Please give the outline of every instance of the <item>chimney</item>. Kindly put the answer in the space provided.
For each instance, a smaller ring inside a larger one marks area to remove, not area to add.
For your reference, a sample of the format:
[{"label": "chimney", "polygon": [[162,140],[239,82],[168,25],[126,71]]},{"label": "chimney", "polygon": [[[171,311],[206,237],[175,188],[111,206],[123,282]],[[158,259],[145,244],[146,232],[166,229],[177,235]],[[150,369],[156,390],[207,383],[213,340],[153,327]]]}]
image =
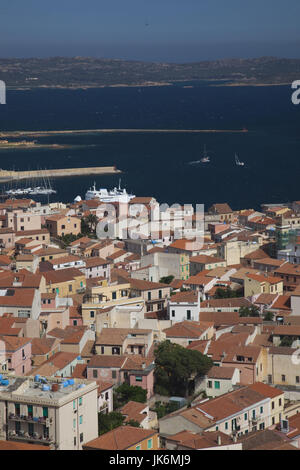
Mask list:
[{"label": "chimney", "polygon": [[217,445],[220,446],[221,446],[222,442],[221,441],[221,437],[219,434],[217,437]]}]

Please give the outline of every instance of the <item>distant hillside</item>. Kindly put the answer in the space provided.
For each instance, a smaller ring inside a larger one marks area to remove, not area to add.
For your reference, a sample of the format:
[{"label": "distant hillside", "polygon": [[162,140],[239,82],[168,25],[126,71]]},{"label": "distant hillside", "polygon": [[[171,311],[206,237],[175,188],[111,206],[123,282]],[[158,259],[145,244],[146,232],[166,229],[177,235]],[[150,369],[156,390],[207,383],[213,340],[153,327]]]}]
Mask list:
[{"label": "distant hillside", "polygon": [[45,87],[91,87],[125,85],[130,86],[157,84],[166,84],[179,81],[210,80],[223,80],[235,84],[272,84],[291,83],[295,80],[300,79],[300,59],[284,59],[269,57],[254,59],[231,59],[182,64],[166,63],[151,63],[147,62],[89,58],[77,57],[73,58],[55,57],[46,59],[0,59],[0,80],[4,80],[8,87],[24,88]]}]

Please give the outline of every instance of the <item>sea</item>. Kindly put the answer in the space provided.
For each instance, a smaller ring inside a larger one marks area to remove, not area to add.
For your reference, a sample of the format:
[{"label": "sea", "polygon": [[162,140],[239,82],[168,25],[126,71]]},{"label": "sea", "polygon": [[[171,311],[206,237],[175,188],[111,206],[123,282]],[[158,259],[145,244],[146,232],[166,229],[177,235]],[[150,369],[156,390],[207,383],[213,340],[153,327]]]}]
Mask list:
[{"label": "sea", "polygon": [[[293,90],[290,86],[229,86],[216,82],[192,82],[163,86],[141,87],[113,87],[93,89],[55,89],[7,90],[6,105],[0,105],[0,132],[25,130],[36,131],[92,130],[84,135],[72,134],[50,135],[33,138],[40,144],[46,145],[59,144],[62,148],[16,148],[0,150],[0,168],[16,170],[86,167],[91,166],[115,166],[123,172],[119,175],[94,175],[51,179],[52,186],[58,192],[49,199],[53,201],[72,202],[77,195],[84,197],[86,190],[96,183],[97,188],[112,188],[118,186],[121,177],[121,186],[137,196],[154,196],[160,203],[175,204],[205,204],[206,210],[211,204],[227,202],[235,210],[246,208],[259,209],[262,203],[285,203],[300,199],[300,107],[293,104],[291,98]],[[92,133],[94,129],[151,129],[157,132],[134,132]],[[227,132],[159,132],[163,130],[223,130]],[[210,163],[191,164],[203,156],[204,145],[210,158]],[[235,163],[235,152],[244,165],[239,167]],[[8,190],[7,185],[1,184],[0,191]],[[232,132],[246,128],[247,132]]]}]

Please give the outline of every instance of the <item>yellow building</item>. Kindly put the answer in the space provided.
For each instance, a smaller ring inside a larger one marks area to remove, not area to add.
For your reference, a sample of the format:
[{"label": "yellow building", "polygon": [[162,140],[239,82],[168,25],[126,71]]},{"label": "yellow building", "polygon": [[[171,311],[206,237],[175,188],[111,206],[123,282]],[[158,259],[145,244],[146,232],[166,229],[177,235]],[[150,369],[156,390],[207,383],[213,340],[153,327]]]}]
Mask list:
[{"label": "yellow building", "polygon": [[46,289],[47,293],[56,293],[60,297],[68,297],[72,295],[80,293],[84,293],[86,286],[86,280],[85,276],[79,269],[73,268],[66,268],[68,269],[54,270],[49,271],[42,273],[46,280]]},{"label": "yellow building", "polygon": [[283,282],[281,278],[277,277],[268,276],[253,274],[249,274],[245,277],[244,284],[244,296],[249,297],[260,294],[265,293],[270,294],[274,294],[283,295]]}]

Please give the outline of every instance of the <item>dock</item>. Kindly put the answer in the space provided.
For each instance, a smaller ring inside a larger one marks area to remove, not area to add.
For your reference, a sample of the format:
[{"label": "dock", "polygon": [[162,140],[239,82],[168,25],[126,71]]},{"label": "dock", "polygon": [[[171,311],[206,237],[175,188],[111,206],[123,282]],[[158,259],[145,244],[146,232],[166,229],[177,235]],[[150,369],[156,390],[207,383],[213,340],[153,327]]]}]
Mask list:
[{"label": "dock", "polygon": [[35,170],[21,171],[12,171],[0,169],[0,182],[2,183],[27,179],[43,178],[44,177],[48,178],[67,177],[73,176],[94,175],[118,174],[122,172],[114,166],[108,166],[106,167],[94,167],[78,168],[56,169]]}]

